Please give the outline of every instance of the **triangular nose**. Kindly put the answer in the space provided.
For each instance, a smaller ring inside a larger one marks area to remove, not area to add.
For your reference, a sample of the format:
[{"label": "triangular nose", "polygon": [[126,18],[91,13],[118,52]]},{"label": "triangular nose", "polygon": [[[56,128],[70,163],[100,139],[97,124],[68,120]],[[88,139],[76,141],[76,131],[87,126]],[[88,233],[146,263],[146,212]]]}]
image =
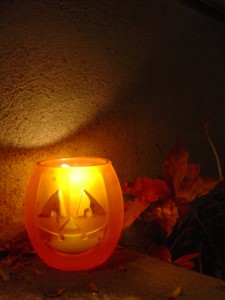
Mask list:
[{"label": "triangular nose", "polygon": [[60,230],[76,230],[80,229],[79,225],[76,223],[73,217],[71,217],[61,226]]}]

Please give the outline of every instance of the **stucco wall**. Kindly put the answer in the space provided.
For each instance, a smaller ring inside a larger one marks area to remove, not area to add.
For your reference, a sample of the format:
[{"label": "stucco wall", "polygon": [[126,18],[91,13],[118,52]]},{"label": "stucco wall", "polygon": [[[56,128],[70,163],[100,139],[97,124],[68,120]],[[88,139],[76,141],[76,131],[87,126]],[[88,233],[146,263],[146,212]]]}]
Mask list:
[{"label": "stucco wall", "polygon": [[0,217],[1,231],[0,240],[11,238],[23,230],[23,201],[27,182],[36,161],[50,157],[86,155],[103,156],[111,159],[121,182],[140,176],[157,176],[160,172],[162,157],[159,148],[166,152],[173,144],[178,133],[191,155],[191,159],[202,164],[204,173],[216,176],[216,167],[213,156],[204,135],[203,126],[206,121],[212,125],[212,135],[221,158],[224,159],[225,142],[224,138],[225,92],[225,25],[198,13],[174,0],[141,1],[135,0],[116,1],[28,0],[10,0],[0,2],[0,176]]}]

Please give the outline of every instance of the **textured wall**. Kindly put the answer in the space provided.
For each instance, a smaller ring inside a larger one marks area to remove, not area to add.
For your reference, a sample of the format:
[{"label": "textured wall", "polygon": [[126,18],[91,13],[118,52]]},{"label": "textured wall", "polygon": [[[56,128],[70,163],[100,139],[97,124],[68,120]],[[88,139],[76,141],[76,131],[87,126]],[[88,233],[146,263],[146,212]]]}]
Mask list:
[{"label": "textured wall", "polygon": [[217,174],[214,159],[204,136],[203,125],[207,120],[212,126],[212,133],[220,155],[223,156],[225,145],[223,130],[225,106],[224,96],[225,92],[225,25],[181,5],[179,1],[171,0],[144,1],[132,0],[119,1],[25,0],[9,0],[0,2],[0,173],[0,215],[1,233],[0,240],[12,237],[24,229],[23,220],[23,199],[28,178],[36,161],[44,158],[77,155],[91,155],[104,156],[111,159],[121,181],[129,180],[138,176],[156,176],[160,171],[162,158],[157,144],[165,151],[171,148],[178,133],[194,161],[200,162],[209,175]]}]

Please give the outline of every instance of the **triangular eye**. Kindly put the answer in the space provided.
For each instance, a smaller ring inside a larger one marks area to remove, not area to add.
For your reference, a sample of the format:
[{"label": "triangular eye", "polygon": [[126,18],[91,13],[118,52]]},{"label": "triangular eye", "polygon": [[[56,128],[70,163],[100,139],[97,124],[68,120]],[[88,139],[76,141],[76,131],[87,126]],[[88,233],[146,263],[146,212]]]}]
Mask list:
[{"label": "triangular eye", "polygon": [[98,202],[89,192],[84,189],[85,194],[87,195],[90,201],[90,207],[92,211],[92,214],[96,214],[100,215],[105,214],[105,212],[103,208]]},{"label": "triangular eye", "polygon": [[62,216],[66,216],[66,214],[64,204],[62,197],[62,194],[60,190],[58,190],[53,194],[52,194],[43,207],[40,214],[37,216],[42,217],[49,217],[55,215]]},{"label": "triangular eye", "polygon": [[38,215],[41,217],[49,217],[53,214],[51,213],[54,212],[59,215],[61,215],[60,214],[59,191],[57,190],[47,201],[43,207],[41,213]]}]

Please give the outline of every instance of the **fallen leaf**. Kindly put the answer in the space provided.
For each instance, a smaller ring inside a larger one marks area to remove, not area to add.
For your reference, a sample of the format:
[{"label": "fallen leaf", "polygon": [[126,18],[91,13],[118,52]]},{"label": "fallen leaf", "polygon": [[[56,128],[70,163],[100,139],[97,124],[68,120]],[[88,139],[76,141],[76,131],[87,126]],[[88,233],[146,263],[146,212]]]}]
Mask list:
[{"label": "fallen leaf", "polygon": [[117,244],[116,249],[125,249],[125,247],[121,245]]},{"label": "fallen leaf", "polygon": [[200,253],[190,253],[188,254],[187,254],[173,261],[173,263],[180,266],[188,269],[192,269],[195,265],[195,264],[192,260],[200,255],[198,254]]},{"label": "fallen leaf", "polygon": [[174,299],[178,297],[181,293],[182,289],[179,285],[177,288],[175,288],[173,292],[169,295],[169,299]]},{"label": "fallen leaf", "polygon": [[210,192],[220,181],[220,179],[214,179],[207,177],[203,177],[199,176],[192,181],[185,181],[181,183],[177,192],[176,197],[176,201],[183,202],[191,202],[197,198],[197,197],[202,196]]},{"label": "fallen leaf", "polygon": [[183,180],[187,171],[188,165],[188,161],[189,155],[187,151],[182,147],[180,141],[177,141],[174,147],[168,154],[165,158],[163,163],[163,167],[162,174],[163,177],[167,183],[172,193],[172,194],[176,194],[176,192],[178,188]]},{"label": "fallen leaf", "polygon": [[149,245],[148,247],[147,254],[150,256],[158,258],[164,261],[171,262],[172,260],[172,258],[170,250],[164,246],[158,245]]},{"label": "fallen leaf", "polygon": [[122,254],[125,248],[123,247],[125,246],[117,245],[114,251],[115,254]]},{"label": "fallen leaf", "polygon": [[19,262],[14,265],[10,267],[10,269],[15,271],[18,270],[23,270],[25,267],[24,263],[20,262]]},{"label": "fallen leaf", "polygon": [[116,266],[118,267],[117,268],[122,271],[127,271],[127,270],[124,264],[120,264]]},{"label": "fallen leaf", "polygon": [[194,164],[188,164],[187,170],[185,175],[185,179],[186,178],[190,180],[193,180],[199,176],[200,172],[200,165]]},{"label": "fallen leaf", "polygon": [[190,210],[190,203],[181,202],[177,201],[176,204],[178,211],[179,219],[179,223],[181,223],[182,224],[186,219]]},{"label": "fallen leaf", "polygon": [[128,227],[132,225],[132,224],[145,209],[150,205],[148,200],[145,198],[138,198],[133,201],[129,201],[124,204],[125,212],[124,210],[124,215],[123,230],[127,229]]},{"label": "fallen leaf", "polygon": [[39,269],[35,270],[35,272],[38,276],[42,276],[45,275],[46,271],[38,270]]},{"label": "fallen leaf", "polygon": [[149,204],[163,197],[164,198],[168,197],[170,195],[170,191],[167,185],[164,181],[160,179],[142,178],[138,178],[134,180],[124,184],[121,186],[123,193],[123,194],[132,195],[136,198],[144,198],[149,201]]},{"label": "fallen leaf", "polygon": [[45,295],[48,297],[52,297],[50,298],[56,297],[64,293],[67,289],[65,288],[59,288],[61,289],[57,289],[51,290],[45,293]]},{"label": "fallen leaf", "polygon": [[93,293],[97,293],[101,291],[100,290],[95,283],[91,282],[90,284],[89,282],[89,288]]},{"label": "fallen leaf", "polygon": [[13,264],[18,260],[19,256],[18,254],[14,255],[11,255],[5,258],[4,260],[4,264],[9,266]]},{"label": "fallen leaf", "polygon": [[0,267],[0,276],[3,282],[6,282],[10,280],[10,276],[8,270],[7,272],[6,268],[2,267]]},{"label": "fallen leaf", "polygon": [[127,229],[140,215],[150,204],[156,201],[161,198],[167,198],[170,194],[169,188],[163,180],[159,179],[141,178],[137,178],[136,180],[125,183],[122,187],[123,194],[127,195],[131,195],[135,197],[134,201],[129,201],[125,202],[124,209],[125,207],[123,229]]},{"label": "fallen leaf", "polygon": [[143,216],[145,220],[154,221],[156,221],[167,233],[168,237],[171,233],[174,226],[177,222],[178,216],[179,218],[177,206],[176,205],[172,199],[168,199],[166,200],[158,201],[153,204],[150,209],[145,212]]},{"label": "fallen leaf", "polygon": [[8,250],[12,248],[12,246],[8,243],[5,244],[5,249],[9,249]]}]

